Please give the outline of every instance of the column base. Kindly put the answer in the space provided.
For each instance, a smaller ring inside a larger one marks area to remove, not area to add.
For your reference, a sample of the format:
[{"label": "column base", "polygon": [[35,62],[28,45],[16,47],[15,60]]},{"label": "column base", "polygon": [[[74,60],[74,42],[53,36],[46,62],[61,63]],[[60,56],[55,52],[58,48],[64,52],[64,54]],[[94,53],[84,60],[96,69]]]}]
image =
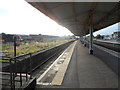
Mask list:
[{"label": "column base", "polygon": [[93,50],[89,50],[89,54],[92,55],[93,55]]},{"label": "column base", "polygon": [[84,43],[85,48],[86,46],[86,44]]}]

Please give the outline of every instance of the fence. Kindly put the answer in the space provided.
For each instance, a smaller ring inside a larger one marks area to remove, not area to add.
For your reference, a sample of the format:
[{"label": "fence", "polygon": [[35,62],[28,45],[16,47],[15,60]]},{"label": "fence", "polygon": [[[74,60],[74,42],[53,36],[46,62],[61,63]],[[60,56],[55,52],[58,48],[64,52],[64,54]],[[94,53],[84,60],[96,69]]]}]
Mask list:
[{"label": "fence", "polygon": [[[54,47],[49,49],[34,53],[29,53],[21,56],[15,57],[2,58],[1,60],[2,64],[2,73],[1,71],[2,76],[4,76],[1,78],[3,82],[1,83],[3,84],[1,84],[4,89],[4,85],[6,89],[7,87],[12,89],[14,90],[16,88],[21,87],[19,88],[24,87],[23,85],[31,79],[32,75],[31,76],[32,71],[39,67],[41,65],[46,62],[51,58],[57,55],[70,45],[70,44],[74,42],[75,41],[71,41],[66,43],[65,43]],[[8,77],[4,78],[2,78],[5,77],[5,75]],[[6,81],[8,82],[5,82]]]},{"label": "fence", "polygon": [[[4,58],[6,57],[3,58],[0,60],[1,62],[4,66],[1,66],[4,67],[7,65],[9,65],[9,72],[5,72],[3,71],[0,73],[2,77],[0,78],[2,82],[1,85],[3,90],[7,89],[8,87],[8,89],[11,88],[11,90],[15,90],[15,88],[22,88],[24,84],[30,80],[31,79],[31,75],[29,73],[27,69],[25,70],[26,72],[25,73],[19,72],[17,70],[17,63],[18,63],[22,60],[15,57],[9,58],[11,57],[8,57]],[[25,67],[31,67],[30,64],[26,64],[28,65]]]}]

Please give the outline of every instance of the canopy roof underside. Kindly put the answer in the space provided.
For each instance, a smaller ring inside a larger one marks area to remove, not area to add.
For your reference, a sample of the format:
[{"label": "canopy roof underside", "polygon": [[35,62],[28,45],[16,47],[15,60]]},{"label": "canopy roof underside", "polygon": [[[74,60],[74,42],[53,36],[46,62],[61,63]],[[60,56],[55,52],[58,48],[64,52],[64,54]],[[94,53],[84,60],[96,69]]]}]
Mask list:
[{"label": "canopy roof underside", "polygon": [[32,6],[36,8],[47,16],[49,17],[61,25],[69,29],[73,34],[77,36],[81,36],[85,35],[89,33],[89,28],[92,27],[94,28],[93,31],[96,31],[111,25],[119,22],[118,16],[120,9],[119,5],[120,6],[118,2],[29,2]]}]

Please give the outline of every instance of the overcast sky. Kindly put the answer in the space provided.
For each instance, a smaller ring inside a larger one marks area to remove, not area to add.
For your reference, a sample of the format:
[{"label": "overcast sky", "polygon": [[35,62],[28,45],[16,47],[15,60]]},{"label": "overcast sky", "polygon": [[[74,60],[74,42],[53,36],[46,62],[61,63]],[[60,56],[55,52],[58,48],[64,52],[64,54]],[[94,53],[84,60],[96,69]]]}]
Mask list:
[{"label": "overcast sky", "polygon": [[110,35],[114,33],[112,32],[117,32],[118,30],[118,25],[119,27],[118,23],[115,24],[110,26],[100,30],[95,32],[94,34],[95,36],[99,34],[104,35]]},{"label": "overcast sky", "polygon": [[[60,36],[69,35],[73,35],[69,30],[57,24],[57,23],[46,16],[30,5],[25,1],[23,0],[0,0],[0,33],[5,32],[3,33],[12,34],[40,34],[53,35]],[[110,34],[114,32],[115,31],[117,31],[118,27],[118,25],[117,24],[107,28],[95,33],[94,35],[101,34]]]},{"label": "overcast sky", "polygon": [[3,32],[9,34],[38,34],[55,35],[59,36],[68,35],[73,35],[69,30],[57,24],[57,23],[46,16],[33,7],[25,1],[23,0],[0,0],[0,32]]}]

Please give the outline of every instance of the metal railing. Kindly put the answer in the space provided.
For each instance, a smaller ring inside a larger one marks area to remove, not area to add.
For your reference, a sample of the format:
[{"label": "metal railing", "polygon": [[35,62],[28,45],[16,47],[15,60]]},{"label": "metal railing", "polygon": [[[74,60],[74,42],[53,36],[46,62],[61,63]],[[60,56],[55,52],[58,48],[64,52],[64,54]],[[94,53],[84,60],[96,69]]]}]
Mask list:
[{"label": "metal railing", "polygon": [[26,85],[23,83],[28,82],[29,84],[29,80],[33,80],[31,79],[35,77],[32,77],[32,71],[33,71],[40,66],[44,64],[43,63],[47,62],[48,60],[57,55],[59,55],[60,51],[61,52],[72,43],[75,41],[71,41],[66,43],[65,43],[58,46],[56,46],[52,48],[38,52],[34,53],[29,53],[21,56],[11,57],[4,57],[1,59],[2,65],[2,73],[0,73],[4,76],[6,76],[2,74],[4,73],[5,74],[6,72],[9,78],[9,84],[7,83],[4,84],[6,85],[1,84],[4,86],[10,85],[9,86],[10,89],[11,87],[11,90],[15,90],[15,88],[18,88],[18,84],[19,82],[19,87],[22,88],[24,87],[22,86]]},{"label": "metal railing", "polygon": [[21,64],[20,66],[22,67],[18,69],[20,70],[18,70],[17,66],[18,62],[20,65],[20,63],[23,59],[18,58],[14,57],[4,57],[6,56],[1,57],[0,61],[2,65],[2,68],[6,66],[6,65],[10,67],[9,68],[8,71],[1,71],[0,73],[2,77],[0,78],[2,82],[1,84],[2,88],[2,89],[9,88],[12,90],[15,90],[15,88],[22,88],[22,86],[32,78],[31,71],[32,73],[31,67],[32,69],[31,65],[31,61],[33,60],[31,60],[32,55],[30,52],[29,56],[30,58],[30,62],[26,64],[27,66],[26,67],[30,68],[30,73],[26,68],[25,73],[21,72],[23,68]]}]

